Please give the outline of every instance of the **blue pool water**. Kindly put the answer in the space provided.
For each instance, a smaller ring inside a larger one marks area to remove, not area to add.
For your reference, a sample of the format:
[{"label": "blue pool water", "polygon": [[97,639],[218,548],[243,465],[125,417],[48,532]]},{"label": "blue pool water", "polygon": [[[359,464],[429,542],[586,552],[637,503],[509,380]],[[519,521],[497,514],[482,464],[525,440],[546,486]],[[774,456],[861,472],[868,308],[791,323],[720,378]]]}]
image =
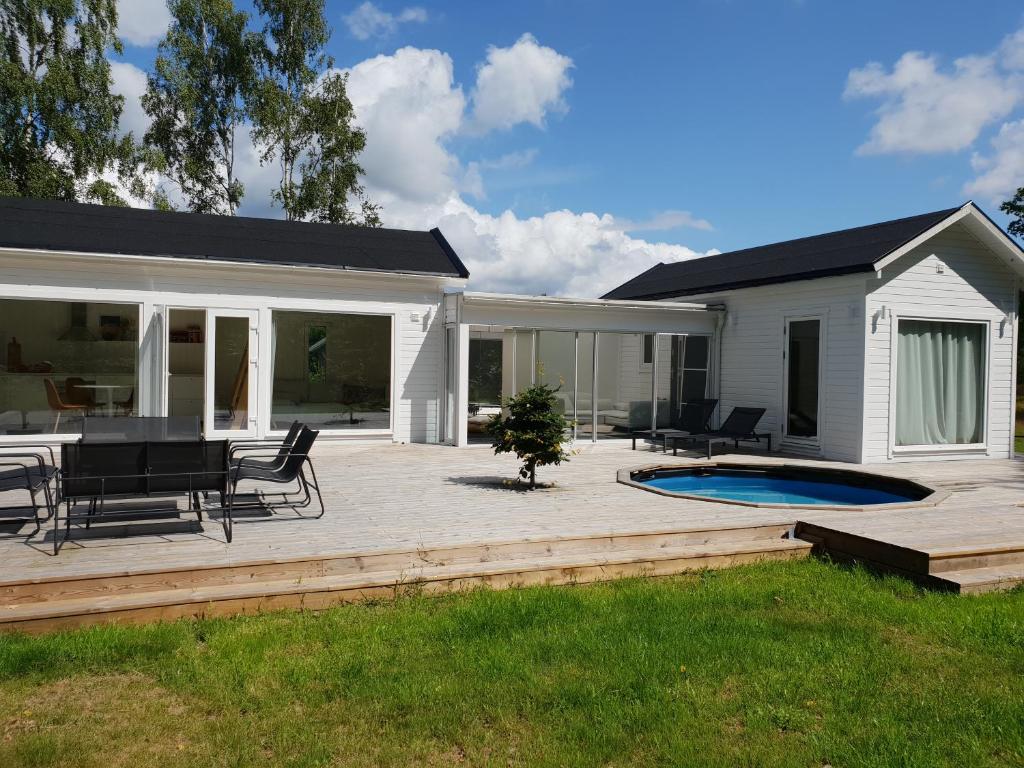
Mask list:
[{"label": "blue pool water", "polygon": [[767,472],[755,471],[732,471],[724,468],[698,471],[671,471],[648,477],[641,475],[633,479],[640,483],[666,491],[717,499],[761,503],[805,505],[848,505],[855,506],[905,502],[919,500],[919,496],[863,485],[824,479],[773,475]]}]

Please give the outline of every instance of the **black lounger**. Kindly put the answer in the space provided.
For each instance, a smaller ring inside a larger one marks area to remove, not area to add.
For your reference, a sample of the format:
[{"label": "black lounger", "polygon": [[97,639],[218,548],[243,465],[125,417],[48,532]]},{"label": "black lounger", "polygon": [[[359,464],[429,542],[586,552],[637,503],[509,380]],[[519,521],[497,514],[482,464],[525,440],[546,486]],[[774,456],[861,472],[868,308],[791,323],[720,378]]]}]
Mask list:
[{"label": "black lounger", "polygon": [[707,457],[712,458],[712,444],[723,442],[733,442],[738,449],[740,441],[753,441],[760,442],[761,437],[767,439],[767,452],[771,450],[771,433],[756,433],[757,426],[767,409],[761,408],[735,407],[719,429],[697,434],[672,437],[673,455],[677,455],[678,441],[692,442],[706,444],[707,448]]},{"label": "black lounger", "polygon": [[636,442],[638,437],[649,438],[656,443],[660,437],[663,447],[663,452],[667,452],[668,439],[706,433],[710,419],[718,403],[718,399],[702,399],[683,402],[679,419],[669,428],[650,430],[638,430],[632,432],[632,449],[636,450]]}]

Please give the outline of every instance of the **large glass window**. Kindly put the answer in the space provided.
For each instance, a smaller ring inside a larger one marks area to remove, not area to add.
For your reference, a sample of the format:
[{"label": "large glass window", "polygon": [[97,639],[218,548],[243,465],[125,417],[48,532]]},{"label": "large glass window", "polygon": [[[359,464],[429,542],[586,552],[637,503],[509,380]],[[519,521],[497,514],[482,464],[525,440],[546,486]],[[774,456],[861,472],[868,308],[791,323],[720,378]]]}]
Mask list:
[{"label": "large glass window", "polygon": [[500,407],[502,394],[502,354],[503,342],[501,338],[471,338],[469,342],[469,400],[471,409],[477,406]]},{"label": "large glass window", "polygon": [[549,386],[556,390],[555,395],[558,410],[570,421],[574,421],[576,392],[575,359],[576,353],[574,332],[556,331],[538,331],[536,335],[536,362],[535,367],[537,383]]},{"label": "large glass window", "polygon": [[137,415],[137,388],[139,307],[133,304],[7,299],[0,300],[0,434],[12,435],[80,433],[84,416]]},{"label": "large glass window", "polygon": [[[650,429],[652,421],[653,365],[643,365],[644,333],[609,333],[598,333],[597,372],[596,422],[592,428],[598,438],[628,438],[634,430]],[[667,420],[667,407],[663,411],[662,420]]]},{"label": "large glass window", "polygon": [[984,404],[985,332],[983,324],[914,320],[899,320],[898,328],[896,404],[895,408],[896,444],[900,446],[977,444],[983,442],[985,409]]},{"label": "large glass window", "polygon": [[287,429],[293,420],[299,420],[316,429],[337,430],[386,430],[390,428],[391,390],[391,317],[384,316],[306,312],[276,311],[274,315],[274,356],[271,424],[273,429]]},{"label": "large glass window", "polygon": [[807,319],[790,321],[787,326],[786,369],[787,385],[786,436],[814,439],[818,433],[820,319]]}]

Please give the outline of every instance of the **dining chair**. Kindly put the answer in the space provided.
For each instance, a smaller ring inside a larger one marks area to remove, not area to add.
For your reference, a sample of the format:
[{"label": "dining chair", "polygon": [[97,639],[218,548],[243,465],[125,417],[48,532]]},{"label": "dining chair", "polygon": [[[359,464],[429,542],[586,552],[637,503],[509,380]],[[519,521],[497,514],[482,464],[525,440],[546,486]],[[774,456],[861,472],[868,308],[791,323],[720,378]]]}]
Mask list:
[{"label": "dining chair", "polygon": [[75,413],[83,414],[88,410],[88,406],[84,404],[69,403],[65,403],[62,399],[52,379],[46,377],[43,381],[47,399],[50,409],[56,412],[53,432],[55,435],[58,431],[62,413],[70,411]]}]

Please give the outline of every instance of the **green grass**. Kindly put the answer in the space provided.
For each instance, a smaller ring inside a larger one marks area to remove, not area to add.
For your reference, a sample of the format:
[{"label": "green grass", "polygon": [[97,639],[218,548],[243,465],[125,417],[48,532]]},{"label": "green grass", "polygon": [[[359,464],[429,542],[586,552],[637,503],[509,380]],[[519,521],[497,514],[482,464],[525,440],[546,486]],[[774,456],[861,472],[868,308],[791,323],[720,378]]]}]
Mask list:
[{"label": "green grass", "polygon": [[759,565],[672,579],[632,580],[594,586],[475,592],[438,598],[407,596],[393,602],[343,607],[318,614],[293,613],[140,627],[105,627],[42,637],[0,636],[0,766],[377,766],[381,765],[608,766],[991,766],[1024,764],[1024,591],[971,598],[922,592],[907,583],[812,561]]}]

